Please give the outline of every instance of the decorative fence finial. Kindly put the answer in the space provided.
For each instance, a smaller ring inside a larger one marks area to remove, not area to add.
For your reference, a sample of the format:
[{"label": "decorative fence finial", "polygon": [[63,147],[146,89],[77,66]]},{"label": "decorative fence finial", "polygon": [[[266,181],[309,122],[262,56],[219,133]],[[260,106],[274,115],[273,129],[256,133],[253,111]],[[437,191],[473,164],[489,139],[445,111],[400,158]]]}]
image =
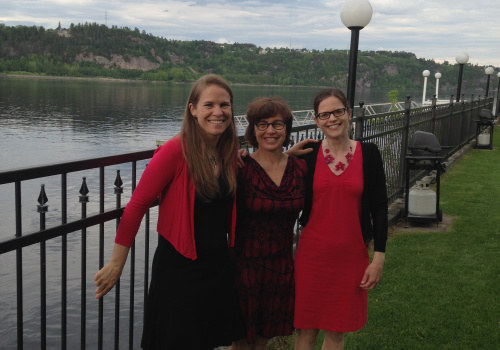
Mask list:
[{"label": "decorative fence finial", "polygon": [[86,203],[89,201],[89,197],[87,195],[89,192],[89,190],[86,183],[86,177],[83,177],[83,179],[81,187],[79,193],[81,194],[79,197],[79,202],[82,203]]},{"label": "decorative fence finial", "polygon": [[122,187],[123,183],[120,174],[120,170],[117,170],[117,175],[114,183],[115,187],[114,189],[114,193],[117,194],[123,193],[123,189]]},{"label": "decorative fence finial", "polygon": [[37,207],[37,212],[41,213],[43,212],[47,212],[48,210],[48,205],[46,204],[48,201],[48,199],[45,190],[45,186],[43,183],[41,186],[41,190],[37,202],[38,200],[39,205]]}]

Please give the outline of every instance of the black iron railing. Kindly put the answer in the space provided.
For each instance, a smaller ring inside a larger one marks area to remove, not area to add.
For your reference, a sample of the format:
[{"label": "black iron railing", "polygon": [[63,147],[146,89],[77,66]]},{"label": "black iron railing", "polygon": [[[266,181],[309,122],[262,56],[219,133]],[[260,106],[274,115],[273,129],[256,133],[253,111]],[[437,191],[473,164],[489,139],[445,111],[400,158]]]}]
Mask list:
[{"label": "black iron railing", "polygon": [[[115,221],[117,226],[123,210],[121,205],[122,183],[119,170],[114,183],[114,193],[116,197],[116,206],[112,209],[105,209],[105,168],[119,164],[131,163],[131,178],[130,185],[132,192],[137,182],[137,161],[151,158],[154,150],[112,156],[9,171],[0,173],[0,185],[14,184],[15,194],[15,231],[14,238],[0,242],[0,255],[15,250],[17,309],[17,349],[23,349],[26,335],[24,331],[23,268],[23,248],[36,244],[40,244],[40,349],[47,348],[47,289],[46,242],[57,238],[61,240],[61,257],[60,268],[61,272],[60,307],[60,340],[61,348],[67,349],[67,342],[68,278],[67,274],[68,264],[67,258],[68,248],[67,243],[68,235],[81,231],[81,256],[80,323],[80,346],[83,350],[86,346],[87,300],[87,229],[97,225],[99,229],[99,267],[104,265],[104,245],[105,223]],[[60,224],[47,228],[46,219],[48,208],[48,199],[44,184],[41,185],[37,208],[40,218],[40,231],[23,233],[22,206],[22,182],[42,178],[47,179],[55,175],[60,176],[60,195],[61,203]],[[89,169],[97,169],[99,174],[98,212],[87,217],[88,189],[85,176],[83,178],[80,190],[81,218],[68,222],[67,180],[68,174]],[[98,314],[97,339],[98,347],[103,349],[103,325],[104,315],[103,300],[99,300]],[[115,349],[119,346],[120,291],[119,284],[116,289],[115,320]],[[131,286],[130,297],[129,329],[133,331],[134,309],[134,288]],[[135,273],[135,250],[132,246],[130,259],[132,286]],[[146,218],[146,235],[149,240],[149,213]],[[129,334],[130,349],[133,343],[133,332]],[[149,264],[149,256],[145,254],[144,261]],[[144,274],[148,273],[147,265]],[[143,288],[147,290],[147,283]]]},{"label": "black iron railing", "polygon": [[[0,284],[13,284],[11,288],[15,294],[15,327],[5,324],[0,325],[2,329],[17,330],[15,339],[0,337],[0,348],[52,348],[56,347],[107,348],[137,348],[141,331],[142,320],[149,279],[151,255],[150,251],[155,244],[150,238],[150,224],[157,213],[156,202],[146,216],[140,234],[131,250],[127,265],[114,292],[97,302],[93,301],[92,276],[105,263],[105,256],[109,255],[117,226],[123,211],[123,203],[135,188],[137,181],[153,153],[154,149],[145,151],[1,172],[0,186],[8,186],[7,192],[13,191],[14,222],[12,232],[2,235],[8,238],[0,242],[0,257],[3,263]],[[404,161],[408,145],[414,130],[433,131],[442,145],[451,146],[446,158],[475,138],[475,126],[473,122],[481,109],[492,109],[493,98],[477,99],[453,103],[453,97],[448,105],[435,105],[413,109],[408,97],[405,110],[365,116],[363,107],[355,108],[353,122],[355,139],[377,143],[382,152],[387,176],[389,198],[393,201],[404,194]],[[30,206],[23,199],[22,188],[34,180],[47,182],[39,185],[38,204],[31,209],[39,214],[38,225],[33,226],[33,216],[26,208]],[[321,133],[314,123],[293,128],[293,143],[305,138],[322,139]],[[47,204],[60,198],[60,206],[51,212]],[[29,295],[36,294],[40,299],[39,304],[29,300],[29,308],[25,302]],[[35,277],[30,273],[39,265],[39,284],[32,281]],[[68,176],[73,180],[82,174],[78,186],[68,184]],[[7,258],[10,265],[15,264],[12,273],[5,272]],[[112,186],[105,181],[110,170],[113,174]],[[137,274],[137,263],[143,264],[143,273]],[[88,179],[99,184],[89,190]],[[23,284],[36,285],[37,293]],[[52,255],[60,253],[60,260],[55,262]],[[57,280],[58,287],[54,288],[50,278]],[[240,138],[241,147],[247,147],[244,140]],[[140,246],[140,253],[136,257],[136,245]],[[29,229],[25,231],[22,226],[28,224]],[[80,265],[78,270],[73,269],[74,264]],[[56,305],[48,307],[47,300]],[[54,315],[54,308],[58,310],[59,316]],[[124,285],[128,287],[128,292],[124,293]],[[47,193],[48,187],[55,195]],[[60,277],[53,277],[55,270]],[[0,299],[9,297],[1,294]],[[97,200],[92,200],[97,192]],[[33,254],[39,261],[33,260]],[[5,300],[1,305],[9,304]]]},{"label": "black iron railing", "polygon": [[[405,156],[412,136],[416,130],[431,132],[436,135],[442,146],[451,146],[443,155],[443,160],[446,160],[475,137],[476,128],[473,120],[477,118],[481,109],[493,109],[493,97],[483,98],[479,97],[475,100],[473,95],[470,101],[464,101],[463,96],[461,102],[455,104],[452,97],[449,104],[437,105],[435,96],[431,105],[412,109],[409,97],[406,102],[406,108],[403,110],[373,115],[365,117],[363,107],[355,108],[353,122],[355,129],[354,133],[357,140],[374,142],[379,146],[384,162],[387,179],[387,184],[389,201],[392,202],[403,195],[405,183],[404,170]],[[416,172],[412,177],[412,182],[422,174]]]}]

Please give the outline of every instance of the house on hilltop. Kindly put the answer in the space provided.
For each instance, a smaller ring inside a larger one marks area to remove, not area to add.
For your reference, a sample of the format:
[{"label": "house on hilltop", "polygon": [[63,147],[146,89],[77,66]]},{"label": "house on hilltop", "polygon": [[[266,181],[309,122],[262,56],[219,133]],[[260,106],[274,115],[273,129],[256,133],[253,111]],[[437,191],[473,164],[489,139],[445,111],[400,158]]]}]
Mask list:
[{"label": "house on hilltop", "polygon": [[56,33],[60,36],[69,37],[70,35],[67,29],[65,28],[61,28],[61,24],[59,21],[59,24],[57,28],[56,29]]}]

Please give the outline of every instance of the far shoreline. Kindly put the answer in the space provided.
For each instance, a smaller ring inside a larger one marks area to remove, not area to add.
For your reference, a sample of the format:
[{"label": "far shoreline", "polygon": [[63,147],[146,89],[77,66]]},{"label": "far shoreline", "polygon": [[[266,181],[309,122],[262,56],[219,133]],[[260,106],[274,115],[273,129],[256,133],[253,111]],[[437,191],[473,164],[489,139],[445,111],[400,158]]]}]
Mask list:
[{"label": "far shoreline", "polygon": [[[82,77],[60,76],[51,76],[47,75],[6,73],[0,73],[0,78],[4,77],[15,78],[37,79],[52,80],[72,80],[89,81],[112,82],[133,82],[159,84],[166,84],[179,85],[194,84],[195,81],[182,82],[164,81],[153,80],[131,79],[127,79],[103,77]],[[288,85],[266,84],[260,84],[240,83],[228,82],[232,86],[263,86],[267,87],[310,88],[324,88],[330,85]]]},{"label": "far shoreline", "polygon": [[[183,85],[191,85],[195,83],[195,81],[181,82],[152,80],[133,79],[102,77],[82,77],[60,76],[55,76],[19,73],[20,74],[12,73],[0,73],[0,79],[5,77],[10,78],[42,79],[47,80],[64,80],[87,81],[110,82],[142,83],[153,84]],[[316,88],[321,89],[331,87],[333,85],[289,85],[267,84],[236,83],[235,83],[228,81],[231,86],[270,87],[299,88]],[[362,88],[363,92],[365,90],[370,91],[372,88]],[[441,91],[445,93],[454,92],[452,90]],[[345,88],[340,90],[345,90]],[[395,89],[400,91],[400,89]]]}]

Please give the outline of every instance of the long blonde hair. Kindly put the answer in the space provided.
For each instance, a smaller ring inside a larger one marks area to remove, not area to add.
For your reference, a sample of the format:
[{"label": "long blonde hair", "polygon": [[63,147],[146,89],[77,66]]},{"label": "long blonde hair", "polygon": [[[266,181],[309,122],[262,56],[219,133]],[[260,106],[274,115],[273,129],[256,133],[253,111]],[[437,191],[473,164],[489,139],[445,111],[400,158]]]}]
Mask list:
[{"label": "long blonde hair", "polygon": [[229,84],[222,78],[214,74],[209,74],[198,79],[192,88],[186,105],[182,127],[180,134],[183,154],[188,164],[188,171],[195,185],[197,195],[206,201],[217,196],[220,192],[218,181],[208,160],[209,156],[206,144],[206,136],[193,115],[190,110],[189,105],[192,104],[196,106],[203,91],[209,86],[214,85],[222,88],[227,91],[230,96],[231,110],[231,123],[219,138],[216,148],[220,161],[222,175],[226,178],[229,185],[229,194],[234,195],[236,188],[235,161],[238,144],[236,129],[234,121],[233,94]]}]

